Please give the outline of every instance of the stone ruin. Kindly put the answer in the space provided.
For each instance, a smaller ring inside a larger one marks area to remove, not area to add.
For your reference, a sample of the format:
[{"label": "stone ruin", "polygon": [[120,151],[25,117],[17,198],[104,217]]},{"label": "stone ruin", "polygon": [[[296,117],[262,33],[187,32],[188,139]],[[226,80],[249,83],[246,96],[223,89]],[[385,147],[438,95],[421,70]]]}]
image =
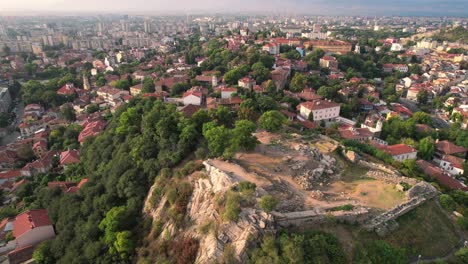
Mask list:
[{"label": "stone ruin", "polygon": [[289,167],[293,173],[292,174],[295,181],[305,190],[310,190],[314,188],[317,184],[322,184],[330,179],[333,174],[335,174],[334,168],[335,169],[337,164],[336,159],[328,155],[321,153],[317,148],[308,146],[304,144],[299,144],[296,149],[307,157],[317,162],[318,166],[314,169],[310,169],[306,167],[307,161],[295,160],[291,158],[287,158],[288,162],[291,163]]}]

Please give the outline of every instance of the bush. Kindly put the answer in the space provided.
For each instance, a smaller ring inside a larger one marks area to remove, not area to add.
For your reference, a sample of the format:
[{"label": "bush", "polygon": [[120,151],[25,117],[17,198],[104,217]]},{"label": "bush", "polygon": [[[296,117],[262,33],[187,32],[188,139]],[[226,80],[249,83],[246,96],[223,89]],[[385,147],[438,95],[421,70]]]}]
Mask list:
[{"label": "bush", "polygon": [[261,198],[259,205],[261,209],[268,213],[275,209],[278,203],[278,200],[272,196],[270,195],[266,195]]},{"label": "bush", "polygon": [[468,218],[466,217],[460,217],[458,218],[457,219],[457,224],[460,225],[461,228],[465,230],[468,230]]},{"label": "bush", "polygon": [[228,221],[237,221],[241,210],[240,205],[240,195],[237,193],[232,191],[228,191],[227,193],[226,191],[226,197],[224,210],[222,216],[223,220]]},{"label": "bush", "polygon": [[255,191],[256,187],[257,186],[253,183],[247,181],[243,181],[238,184],[238,188],[239,192],[244,193],[251,193]]},{"label": "bush", "polygon": [[354,206],[350,204],[346,204],[344,205],[338,206],[331,209],[331,211],[349,211],[353,210]]},{"label": "bush", "polygon": [[441,194],[439,197],[439,201],[442,207],[446,210],[450,212],[454,211],[456,208],[456,204],[453,198],[449,195],[445,194]]}]

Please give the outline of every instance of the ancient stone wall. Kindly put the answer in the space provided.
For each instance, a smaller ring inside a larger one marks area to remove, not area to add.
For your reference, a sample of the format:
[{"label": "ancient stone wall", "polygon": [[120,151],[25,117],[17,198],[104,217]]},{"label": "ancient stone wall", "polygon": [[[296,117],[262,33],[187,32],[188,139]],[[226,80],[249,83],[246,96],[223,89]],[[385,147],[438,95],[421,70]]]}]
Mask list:
[{"label": "ancient stone wall", "polygon": [[343,222],[352,224],[356,223],[361,224],[367,220],[369,216],[369,211],[362,207],[360,207],[350,211],[342,211],[328,212],[322,209],[318,209],[295,212],[284,213],[276,212],[275,211],[271,213],[273,216],[276,224],[283,228],[310,227],[317,224],[324,223],[328,221],[332,221]]},{"label": "ancient stone wall", "polygon": [[408,192],[410,200],[404,203],[398,205],[366,222],[363,226],[368,230],[373,230],[385,225],[388,222],[394,220],[417,207],[426,201],[435,197],[438,193],[434,187],[428,183],[424,182],[420,182],[412,187]]}]

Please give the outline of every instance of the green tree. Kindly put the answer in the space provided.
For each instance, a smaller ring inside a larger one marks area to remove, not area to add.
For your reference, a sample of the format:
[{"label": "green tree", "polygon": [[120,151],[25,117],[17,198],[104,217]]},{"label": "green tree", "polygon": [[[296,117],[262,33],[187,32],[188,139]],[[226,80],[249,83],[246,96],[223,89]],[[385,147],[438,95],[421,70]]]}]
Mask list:
[{"label": "green tree", "polygon": [[203,135],[207,141],[208,145],[208,148],[210,152],[210,156],[215,157],[219,157],[223,155],[226,150],[230,145],[231,133],[228,129],[223,126],[219,126],[212,122],[203,124]]},{"label": "green tree", "polygon": [[445,209],[450,212],[454,211],[456,208],[456,204],[454,200],[450,195],[446,194],[441,194],[439,197],[439,201],[442,207]]},{"label": "green tree", "polygon": [[429,97],[429,93],[425,90],[420,91],[417,95],[417,102],[422,105],[427,104]]},{"label": "green tree", "polygon": [[34,250],[32,257],[35,261],[36,263],[41,264],[45,264],[54,263],[57,261],[53,258],[50,247],[52,242],[47,240],[43,242]]},{"label": "green tree", "polygon": [[151,93],[155,92],[155,87],[153,79],[149,77],[145,77],[143,80],[142,87],[142,93]]},{"label": "green tree", "polygon": [[457,262],[458,263],[462,264],[463,263],[468,263],[468,248],[460,248],[455,254],[455,255]]},{"label": "green tree", "polygon": [[261,115],[259,122],[260,127],[268,131],[272,132],[276,132],[281,129],[283,125],[286,121],[286,118],[280,112],[276,110],[271,110],[273,111],[268,111]]},{"label": "green tree", "polygon": [[307,83],[307,79],[304,75],[300,73],[296,73],[292,79],[290,85],[290,90],[293,92],[301,92],[306,87]]},{"label": "green tree", "polygon": [[127,90],[128,91],[131,85],[131,84],[128,79],[123,79],[125,80],[117,80],[114,85],[115,87],[123,90]]},{"label": "green tree", "polygon": [[68,121],[74,122],[76,119],[76,115],[74,109],[69,105],[67,104],[61,107],[61,113],[64,118]]},{"label": "green tree", "polygon": [[251,134],[256,131],[256,127],[254,123],[250,121],[246,120],[240,120],[235,123],[235,127],[232,132],[232,144],[233,144],[247,150],[253,150],[258,142],[257,139]]},{"label": "green tree", "polygon": [[132,235],[130,231],[125,231],[121,232],[118,232],[116,236],[116,240],[114,243],[114,247],[115,249],[122,259],[128,259],[129,257],[133,252],[135,248],[135,243],[133,240]]},{"label": "green tree", "polygon": [[261,62],[258,62],[252,65],[252,76],[256,81],[259,85],[260,84],[269,79],[271,74],[270,75],[270,70],[264,66]]},{"label": "green tree", "polygon": [[434,140],[433,141],[432,137],[427,137],[425,138],[424,138],[420,141],[419,146],[418,153],[422,159],[429,160],[431,159],[435,151],[435,147]]}]

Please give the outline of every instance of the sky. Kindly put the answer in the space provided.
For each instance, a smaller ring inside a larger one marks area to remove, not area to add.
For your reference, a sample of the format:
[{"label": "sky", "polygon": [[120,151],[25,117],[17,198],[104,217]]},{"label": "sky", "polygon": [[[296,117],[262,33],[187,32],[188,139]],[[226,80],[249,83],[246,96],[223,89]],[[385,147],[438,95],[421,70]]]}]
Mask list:
[{"label": "sky", "polygon": [[268,12],[295,13],[319,15],[397,15],[406,16],[410,15],[431,16],[457,16],[468,17],[468,0],[350,0],[0,0],[0,12],[59,12],[76,13],[83,12],[106,13],[137,13],[148,14],[175,13],[230,12],[252,12],[257,13]]}]

